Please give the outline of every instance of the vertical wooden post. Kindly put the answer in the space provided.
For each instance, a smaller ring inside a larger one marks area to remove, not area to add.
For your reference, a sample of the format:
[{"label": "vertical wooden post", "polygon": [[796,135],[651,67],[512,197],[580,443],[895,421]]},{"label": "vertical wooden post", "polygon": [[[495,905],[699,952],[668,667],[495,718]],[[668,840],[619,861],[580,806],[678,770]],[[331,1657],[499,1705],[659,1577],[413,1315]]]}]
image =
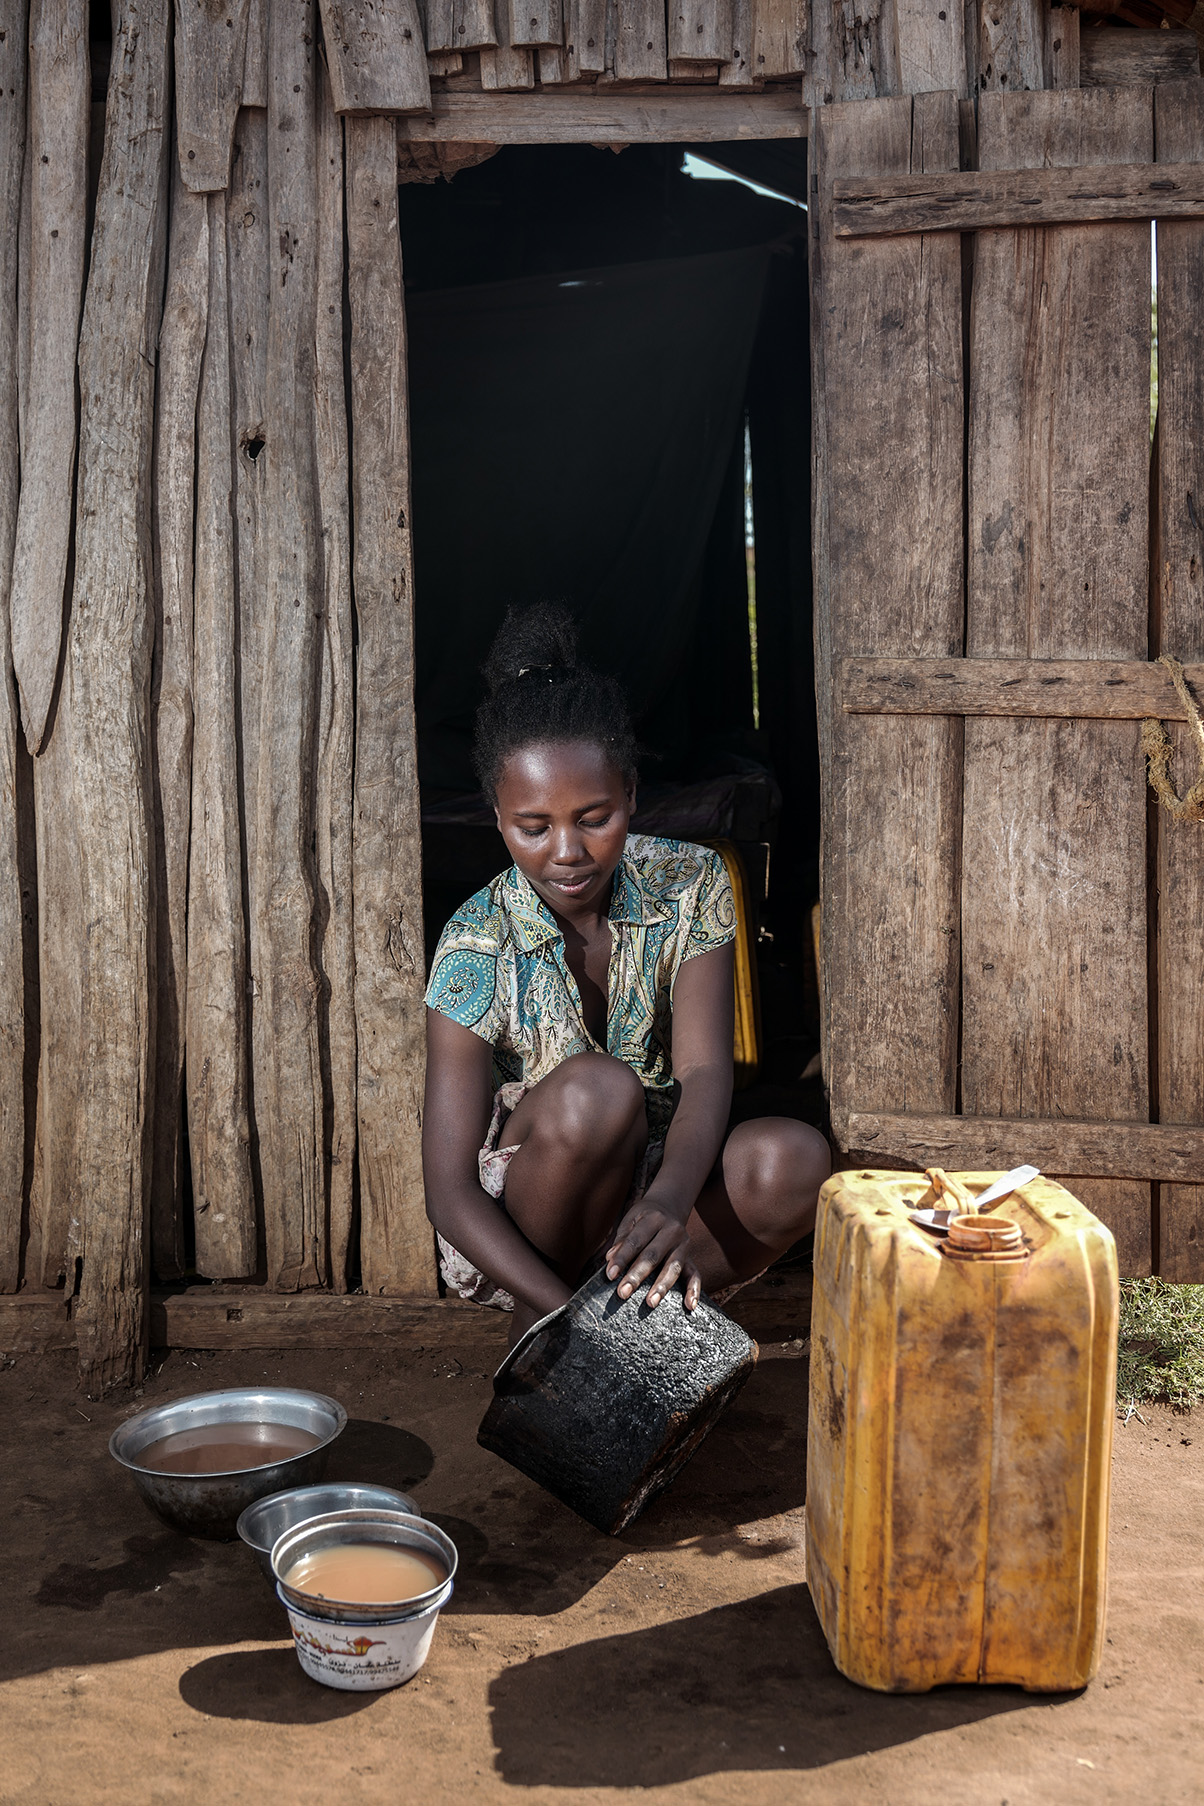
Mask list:
[{"label": "vertical wooden post", "polygon": [[76,445],[75,363],[85,256],[90,80],[87,0],[34,0],[30,20],[29,81],[29,370],[22,450],[21,487],[11,590],[12,649],[28,746],[35,754],[42,745],[58,673],[71,520],[71,481]]},{"label": "vertical wooden post", "polygon": [[74,819],[70,687],[60,665],[76,453],[75,369],[85,257],[90,94],[87,6],[79,0],[39,0],[30,13],[29,131],[22,226],[22,476],[11,600],[14,665],[22,691],[22,722],[30,750],[42,749],[34,765],[38,915],[39,1000],[41,1029],[35,1157],[25,1269],[27,1281],[54,1288],[69,1267],[68,1244],[77,1190],[74,1154],[82,1065],[79,1041],[83,918]]},{"label": "vertical wooden post", "polygon": [[80,0],[37,0],[30,13],[29,130],[22,229],[22,481],[10,602],[14,667],[21,687],[23,724],[30,750],[42,749],[34,765],[41,1037],[37,1105],[37,1136],[25,1270],[26,1282],[54,1287],[67,1270],[70,1227],[78,1189],[74,1155],[82,1063],[79,1041],[83,917],[74,821],[70,687],[60,665],[76,451],[75,371],[85,254],[90,93],[87,5]]},{"label": "vertical wooden post", "polygon": [[881,1109],[953,1110],[956,1097],[961,725],[945,717],[909,720],[843,716],[832,707],[833,661],[873,650],[899,656],[948,656],[962,650],[963,494],[962,280],[957,236],[920,234],[868,244],[833,239],[829,189],[833,177],[958,169],[958,104],[952,93],[823,107],[816,116],[817,187],[812,191],[816,494],[815,547],[817,677],[824,812],[821,877],[824,925],[825,1058],[835,1139],[845,1147],[849,1111],[871,1096]]},{"label": "vertical wooden post", "polygon": [[324,1074],[327,1097],[328,1198],[331,1278],[335,1291],[347,1290],[357,1141],[352,850],[354,759],[354,692],[349,481],[343,330],[344,221],[343,123],[335,113],[326,70],[319,71],[316,392],[316,444],[319,516],[323,553],[324,597],[319,699],[316,820],[320,950],[328,1066]]},{"label": "vertical wooden post", "polygon": [[249,1152],[246,965],[238,795],[235,564],[225,197],[208,196],[210,264],[208,322],[198,402],[194,603],[194,744],[188,884],[186,1075],[197,1272],[212,1279],[251,1276],[256,1266],[256,1227]]},{"label": "vertical wooden post", "polygon": [[[232,412],[237,530],[237,650],[238,710],[236,729],[240,766],[244,859],[243,886],[249,957],[248,998],[250,1044],[253,1050],[259,969],[256,888],[258,746],[267,610],[266,548],[267,484],[270,456],[266,443],[266,370],[271,281],[266,108],[242,108],[236,120],[231,184],[226,194]],[[252,1171],[262,1235],[262,1197],[252,1061],[250,1094]]]},{"label": "vertical wooden post", "polygon": [[193,600],[194,500],[197,401],[208,308],[209,227],[207,201],[184,188],[176,159],[172,158],[172,198],[166,295],[159,349],[154,493],[156,629],[151,690],[156,841],[156,1068],[151,1200],[152,1267],[160,1280],[178,1278],[185,1268],[182,1205],[184,1176],[183,1099],[187,883],[192,781],[193,719]]},{"label": "vertical wooden post", "polygon": [[[1159,392],[1155,592],[1156,649],[1184,661],[1204,659],[1204,434],[1204,344],[1201,333],[1201,307],[1204,294],[1204,220],[1159,222],[1157,236]],[[1169,1123],[1204,1123],[1204,964],[1200,958],[1201,924],[1204,920],[1204,826],[1176,822],[1160,809],[1157,818],[1158,941],[1157,946],[1159,1120]],[[1163,1184],[1160,1193],[1160,1271],[1166,1279],[1204,1283],[1204,1184]],[[1198,161],[1204,153],[1204,84],[1197,80],[1159,86],[1154,94],[1156,157],[1165,162]],[[1196,753],[1186,724],[1170,726],[1181,793],[1193,778]]]},{"label": "vertical wooden post", "polygon": [[54,1290],[69,1270],[72,1219],[78,1192],[75,1148],[83,1069],[80,1043],[83,915],[72,768],[72,703],[70,683],[64,673],[43,748],[33,764],[34,811],[36,823],[37,918],[40,1039],[34,1167],[31,1186],[29,1239],[25,1259],[25,1283]]},{"label": "vertical wooden post", "polygon": [[316,531],[317,498],[314,453],[314,371],[317,215],[315,109],[316,18],[313,0],[273,0],[269,20],[268,172],[271,270],[266,372],[266,456],[265,622],[256,783],[256,836],[252,904],[256,925],[256,1000],[253,1018],[254,1089],[264,1207],[268,1284],[282,1291],[320,1284],[327,1278],[322,1091],[316,976],[312,959],[315,718],[322,586]]},{"label": "vertical wooden post", "polygon": [[395,130],[391,119],[346,119],[348,272],[350,305],[354,552],[353,575],[358,635],[354,842],[354,890],[362,1265],[365,1288],[371,1292],[434,1293],[433,1239],[424,1212],[420,1151],[421,1105],[425,1055],[420,817],[413,694],[414,659],[405,316],[397,203]]},{"label": "vertical wooden post", "polygon": [[68,652],[85,955],[81,999],[82,1102],[78,1148],[81,1284],[76,1318],[82,1376],[93,1392],[136,1373],[144,1340],[145,1239],[152,1062],[149,786],[149,693],[151,630],[150,486],[155,357],[163,295],[170,10],[168,0],[124,0],[115,18],[113,69],[79,357],[81,411],[75,583]]},{"label": "vertical wooden post", "polygon": [[18,505],[19,434],[18,383],[18,253],[26,128],[26,0],[0,0],[0,948],[0,1194],[0,1292],[16,1291],[19,1282],[25,1127],[23,1059],[25,1035],[22,904],[18,852],[16,751],[17,724],[9,632],[9,598]]}]

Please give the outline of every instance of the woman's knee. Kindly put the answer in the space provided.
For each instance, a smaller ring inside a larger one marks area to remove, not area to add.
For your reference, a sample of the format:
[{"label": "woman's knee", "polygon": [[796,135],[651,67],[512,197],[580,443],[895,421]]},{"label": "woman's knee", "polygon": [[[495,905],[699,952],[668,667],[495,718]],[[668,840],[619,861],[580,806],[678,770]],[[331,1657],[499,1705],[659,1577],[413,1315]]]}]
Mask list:
[{"label": "woman's knee", "polygon": [[540,1116],[549,1129],[579,1143],[620,1145],[645,1127],[644,1087],[630,1066],[606,1054],[589,1052],[570,1057],[550,1076],[547,1106]]},{"label": "woman's knee", "polygon": [[831,1150],[825,1138],[810,1125],[788,1118],[764,1118],[739,1125],[729,1138],[724,1155],[724,1175],[730,1197],[761,1214],[765,1212],[782,1221],[783,1227],[801,1234],[811,1227],[819,1190],[831,1171]]}]

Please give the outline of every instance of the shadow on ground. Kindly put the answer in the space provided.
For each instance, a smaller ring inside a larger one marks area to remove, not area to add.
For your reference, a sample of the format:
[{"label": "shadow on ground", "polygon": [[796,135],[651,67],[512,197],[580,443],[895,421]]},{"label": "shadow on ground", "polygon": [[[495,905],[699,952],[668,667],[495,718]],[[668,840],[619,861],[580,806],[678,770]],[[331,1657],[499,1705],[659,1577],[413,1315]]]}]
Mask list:
[{"label": "shadow on ground", "polygon": [[[674,1622],[596,1640],[530,1659],[503,1672],[489,1687],[498,1770],[509,1784],[563,1788],[666,1786],[723,1771],[816,1768],[1004,1713],[1053,1702],[1014,1689],[948,1688],[917,1696],[887,1696],[862,1690],[840,1676],[831,1661],[806,1588],[801,1583]],[[530,1735],[533,1721],[542,1725],[539,1738]]]},{"label": "shadow on ground", "polygon": [[202,1659],[184,1673],[178,1684],[183,1702],[204,1715],[272,1724],[311,1725],[341,1720],[361,1710],[379,1696],[371,1692],[340,1691],[309,1681],[301,1674],[291,1640],[287,1647],[223,1653]]},{"label": "shadow on ground", "polygon": [[365,1484],[379,1484],[407,1492],[427,1478],[434,1464],[434,1452],[423,1439],[393,1424],[352,1418],[333,1447],[324,1480],[345,1480]]}]

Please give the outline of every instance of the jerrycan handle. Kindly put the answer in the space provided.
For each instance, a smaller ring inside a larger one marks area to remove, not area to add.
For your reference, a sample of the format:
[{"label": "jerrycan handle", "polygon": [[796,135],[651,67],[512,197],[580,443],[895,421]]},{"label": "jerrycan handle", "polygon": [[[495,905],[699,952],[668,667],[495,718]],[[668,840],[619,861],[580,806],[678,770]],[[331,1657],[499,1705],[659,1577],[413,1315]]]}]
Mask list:
[{"label": "jerrycan handle", "polygon": [[949,1258],[960,1260],[1013,1261],[1027,1259],[1028,1251],[1024,1244],[1019,1224],[1006,1217],[974,1215],[951,1216],[947,1237],[942,1246],[942,1254]]}]

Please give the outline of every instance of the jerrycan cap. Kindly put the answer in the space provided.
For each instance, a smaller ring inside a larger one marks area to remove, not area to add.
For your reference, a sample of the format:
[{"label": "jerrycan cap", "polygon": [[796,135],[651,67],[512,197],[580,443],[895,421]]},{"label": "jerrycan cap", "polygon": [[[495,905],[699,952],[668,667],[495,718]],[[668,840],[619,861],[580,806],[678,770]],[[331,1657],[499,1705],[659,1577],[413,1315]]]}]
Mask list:
[{"label": "jerrycan cap", "polygon": [[969,1214],[950,1217],[947,1239],[941,1244],[941,1252],[946,1257],[959,1260],[1014,1261],[1027,1259],[1028,1250],[1024,1245],[1019,1224],[1005,1217]]}]

